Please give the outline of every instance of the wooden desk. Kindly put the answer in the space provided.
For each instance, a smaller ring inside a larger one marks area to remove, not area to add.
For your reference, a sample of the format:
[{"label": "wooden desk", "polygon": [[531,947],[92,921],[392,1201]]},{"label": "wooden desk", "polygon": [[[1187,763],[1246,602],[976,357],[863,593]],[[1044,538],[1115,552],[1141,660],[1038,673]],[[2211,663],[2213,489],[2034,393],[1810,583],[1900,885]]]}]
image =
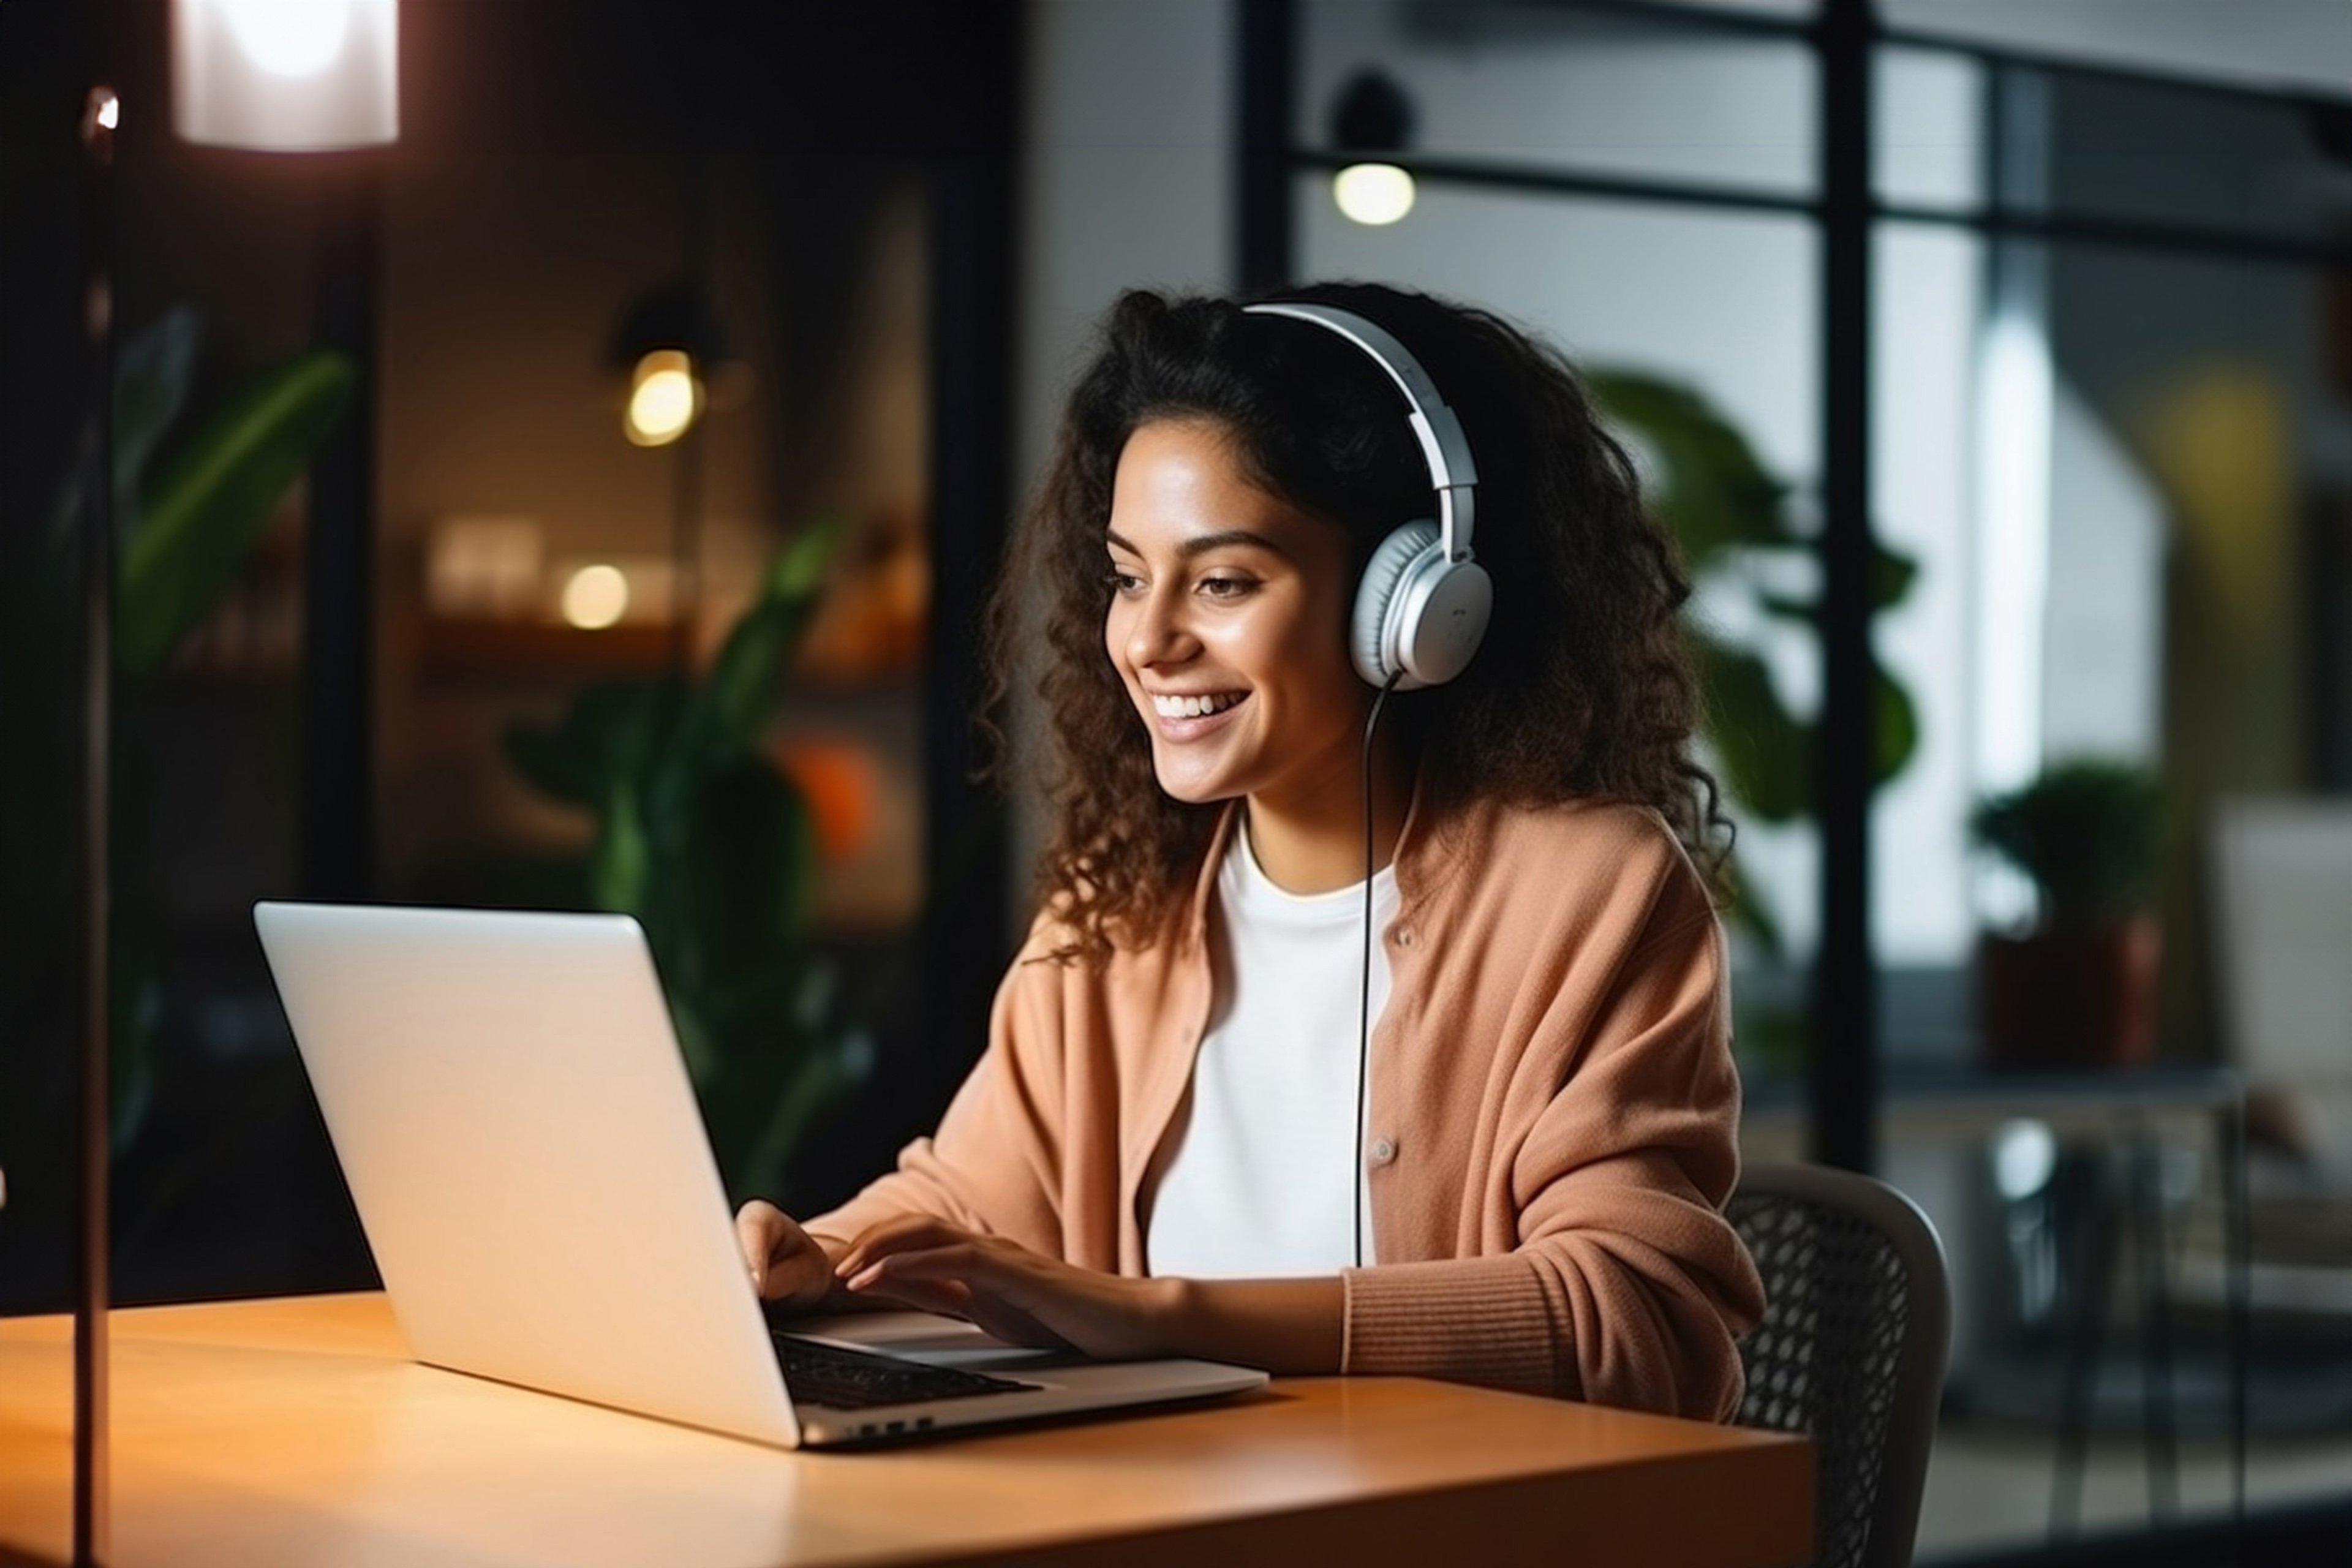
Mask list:
[{"label": "wooden desk", "polygon": [[[1241,1401],[856,1453],[788,1453],[410,1363],[383,1297],[372,1294],[121,1310],[112,1320],[114,1561],[127,1568],[289,1563],[831,1564],[1005,1562],[1335,1568],[1413,1560],[1464,1563],[1784,1565],[1804,1561],[1811,1540],[1811,1447],[1804,1441],[1409,1379],[1295,1379]],[[0,1321],[0,1552],[64,1558],[69,1473],[69,1320]]]}]

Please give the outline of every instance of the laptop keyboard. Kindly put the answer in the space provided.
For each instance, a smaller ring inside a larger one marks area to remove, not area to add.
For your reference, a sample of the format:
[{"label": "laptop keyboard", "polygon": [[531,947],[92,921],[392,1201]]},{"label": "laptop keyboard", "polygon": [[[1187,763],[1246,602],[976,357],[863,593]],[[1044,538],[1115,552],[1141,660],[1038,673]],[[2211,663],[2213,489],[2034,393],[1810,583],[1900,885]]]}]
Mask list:
[{"label": "laptop keyboard", "polygon": [[783,1334],[772,1334],[791,1396],[795,1403],[850,1410],[1034,1390],[1037,1385],[915,1363],[902,1358],[849,1351]]}]

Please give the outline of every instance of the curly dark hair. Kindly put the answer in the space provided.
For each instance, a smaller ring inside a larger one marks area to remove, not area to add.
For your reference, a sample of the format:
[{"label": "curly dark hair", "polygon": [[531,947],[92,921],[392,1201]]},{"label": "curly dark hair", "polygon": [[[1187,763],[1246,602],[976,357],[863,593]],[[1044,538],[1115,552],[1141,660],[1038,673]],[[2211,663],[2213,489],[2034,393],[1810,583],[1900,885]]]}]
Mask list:
[{"label": "curly dark hair", "polygon": [[[990,605],[984,724],[1003,772],[1005,704],[1030,660],[1049,736],[1043,780],[1053,825],[1037,869],[1038,892],[1073,933],[1061,956],[1104,962],[1115,945],[1149,942],[1185,907],[1221,806],[1177,802],[1157,786],[1150,738],[1102,642],[1109,598],[1103,543],[1118,462],[1131,433],[1155,419],[1208,420],[1226,431],[1252,482],[1347,531],[1358,571],[1393,527],[1433,511],[1428,471],[1394,386],[1361,352],[1316,325],[1244,312],[1243,301],[1129,290],[1112,308],[1067,404],[1054,453]],[[1411,350],[1460,416],[1478,468],[1475,552],[1495,583],[1493,617],[1477,655],[1453,682],[1395,695],[1387,712],[1433,801],[1495,795],[1531,806],[1595,797],[1655,807],[1719,891],[1732,833],[1713,779],[1688,754],[1701,700],[1677,614],[1691,592],[1672,536],[1643,506],[1632,461],[1600,423],[1578,375],[1557,352],[1489,312],[1381,285],[1327,283],[1274,296],[1338,306],[1380,323]]]}]

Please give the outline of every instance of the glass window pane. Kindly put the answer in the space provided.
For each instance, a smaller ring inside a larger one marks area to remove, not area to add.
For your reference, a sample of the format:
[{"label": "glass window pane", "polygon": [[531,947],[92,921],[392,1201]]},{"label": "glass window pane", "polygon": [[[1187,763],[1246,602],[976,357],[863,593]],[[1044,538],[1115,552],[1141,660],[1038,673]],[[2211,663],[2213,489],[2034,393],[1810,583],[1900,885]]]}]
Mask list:
[{"label": "glass window pane", "polygon": [[1891,31],[1958,39],[2083,62],[2234,82],[2266,91],[2297,84],[2338,97],[2352,81],[2352,34],[2336,0],[1875,0],[1879,19]]},{"label": "glass window pane", "polygon": [[1887,224],[1875,237],[1872,525],[1881,547],[1900,556],[1910,569],[1906,588],[1878,616],[1874,639],[1882,669],[1913,716],[1915,745],[1876,797],[1872,895],[1874,945],[1882,970],[1882,1039],[1890,1055],[1966,1056],[1968,1016],[1957,1007],[1951,973],[1966,963],[1974,935],[1969,858],[1960,832],[1972,784],[1969,665],[1957,654],[1970,640],[1979,447],[1985,244],[1973,231],[1939,226]]},{"label": "glass window pane", "polygon": [[1814,56],[1803,41],[1707,28],[1612,8],[1391,5],[1379,0],[1312,0],[1300,12],[1297,142],[1307,149],[1340,149],[1336,121],[1351,82],[1366,70],[1381,72],[1402,90],[1410,110],[1410,150],[1433,160],[1471,160],[1635,179],[1673,180],[1802,196],[1815,186],[1817,173]]},{"label": "glass window pane", "polygon": [[[1944,1230],[1962,1310],[1951,1383],[1955,1419],[1940,1433],[1922,1521],[1921,1555],[1969,1554],[2044,1539],[2056,1472],[2015,1470],[2017,1422],[2053,1423],[2065,1320],[2084,1301],[2101,1230],[2137,1223],[2113,1205],[2151,1192],[2165,1218],[2184,1512],[2210,1519],[2231,1506],[2223,1407],[2217,1106],[2179,1064],[2137,1078],[2135,1092],[2174,1104],[2147,1121],[2152,1165],[2131,1163],[2134,1127],[2103,1081],[2105,1033],[2078,1028],[2064,1038],[2080,1088],[2070,1115],[2024,1105],[1980,1117],[1914,1089],[1921,1065],[1984,1063],[2002,1029],[1992,937],[2027,932],[2047,905],[2034,885],[1966,849],[1970,806],[2074,757],[2144,765],[2164,786],[2169,826],[2150,866],[2161,955],[2151,996],[2162,1063],[2236,1062],[2265,1094],[2304,1107],[2301,1137],[2257,1157],[2307,1181],[2352,1151],[2342,1071],[2269,1055],[2233,982],[2232,932],[2249,910],[2219,895],[2229,875],[2216,834],[2252,799],[2320,826],[2305,861],[2352,851],[2340,805],[2347,734],[2344,647],[2325,632],[2346,615],[2352,460],[2345,370],[2326,323],[2342,307],[2329,280],[2305,268],[2077,245],[1982,240],[1956,226],[1886,225],[1878,244],[1875,518],[1883,540],[1916,556],[1919,575],[1879,627],[1880,656],[1917,700],[1919,751],[1874,805],[1874,921],[1888,1055],[1885,1173],[1927,1205]],[[2254,1506],[2318,1497],[2342,1447],[2309,1435],[2319,1400],[2344,1398],[2342,1380],[2294,1348],[2257,1287],[2250,1479]],[[2133,1530],[2155,1521],[2136,1444],[2095,1441],[2081,1528]],[[2263,987],[2300,986],[2309,1007],[2343,994],[2333,958]],[[2139,1375],[2122,1295],[2110,1305],[2111,1380]],[[2032,996],[2036,1017],[2070,1016],[2064,989],[2051,984]],[[2099,1405],[2095,1435],[2137,1422],[2137,1409]],[[2112,803],[2075,833],[2112,834],[2121,807]],[[1990,1507],[1979,1479],[1990,1472],[2018,1508]],[[2251,896],[2310,897],[2271,876]]]},{"label": "glass window pane", "polygon": [[1951,51],[1881,47],[1874,58],[1874,183],[1879,200],[1896,205],[1966,212],[1983,205],[1984,68],[1971,57]]},{"label": "glass window pane", "polygon": [[2128,219],[2326,241],[2340,240],[2345,216],[2352,211],[2352,110],[2322,110],[2290,100],[2225,96],[2054,70],[2046,76],[2046,144],[2019,143],[2018,156],[2042,159],[2049,209],[2059,216]]}]

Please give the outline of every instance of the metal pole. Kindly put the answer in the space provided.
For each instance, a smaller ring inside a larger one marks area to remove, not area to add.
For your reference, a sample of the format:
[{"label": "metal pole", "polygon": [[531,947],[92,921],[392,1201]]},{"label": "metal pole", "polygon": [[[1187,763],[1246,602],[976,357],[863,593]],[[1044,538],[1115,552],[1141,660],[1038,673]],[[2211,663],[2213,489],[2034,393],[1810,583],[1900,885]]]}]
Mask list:
[{"label": "metal pole", "polygon": [[2246,1547],[2246,1470],[2249,1414],[2248,1404],[2251,1355],[2251,1276],[2252,1256],[2245,1087],[2240,1079],[2222,1115],[2222,1171],[2224,1189],[2226,1326],[2231,1456],[2231,1532],[2232,1560],[2242,1561]]},{"label": "metal pole", "polygon": [[970,52],[949,121],[967,128],[964,136],[934,157],[931,221],[932,607],[922,682],[926,908],[921,940],[926,972],[917,1081],[907,1091],[910,1105],[935,1120],[978,1053],[997,978],[1013,944],[1004,929],[1004,846],[998,813],[974,779],[978,756],[972,732],[974,650],[983,635],[983,603],[1001,560],[1014,494],[1010,470],[1009,367],[1013,363],[1014,160],[1023,39],[992,10],[973,12],[963,40]]},{"label": "metal pole", "polygon": [[1819,749],[1822,933],[1816,963],[1810,1096],[1815,1157],[1824,1163],[1865,1173],[1873,1169],[1879,1070],[1875,986],[1869,926],[1870,810],[1874,770],[1874,678],[1869,589],[1874,546],[1870,520],[1872,231],[1871,151],[1873,11],[1868,0],[1825,0],[1816,37],[1822,58],[1822,107],[1823,527],[1822,535],[1823,693]]},{"label": "metal pole", "polygon": [[79,1106],[78,1264],[75,1303],[73,1552],[76,1564],[100,1564],[110,1555],[110,1472],[109,1405],[110,1204],[110,763],[113,574],[113,156],[117,102],[112,90],[93,87],[83,110],[83,301],[89,370],[83,472],[82,565],[84,727],[83,852],[83,1011]]},{"label": "metal pole", "polygon": [[1240,216],[1234,282],[1242,292],[1267,292],[1289,284],[1294,264],[1290,192],[1292,171],[1289,156],[1295,92],[1296,7],[1292,0],[1244,0],[1239,9],[1240,129],[1236,174]]}]

